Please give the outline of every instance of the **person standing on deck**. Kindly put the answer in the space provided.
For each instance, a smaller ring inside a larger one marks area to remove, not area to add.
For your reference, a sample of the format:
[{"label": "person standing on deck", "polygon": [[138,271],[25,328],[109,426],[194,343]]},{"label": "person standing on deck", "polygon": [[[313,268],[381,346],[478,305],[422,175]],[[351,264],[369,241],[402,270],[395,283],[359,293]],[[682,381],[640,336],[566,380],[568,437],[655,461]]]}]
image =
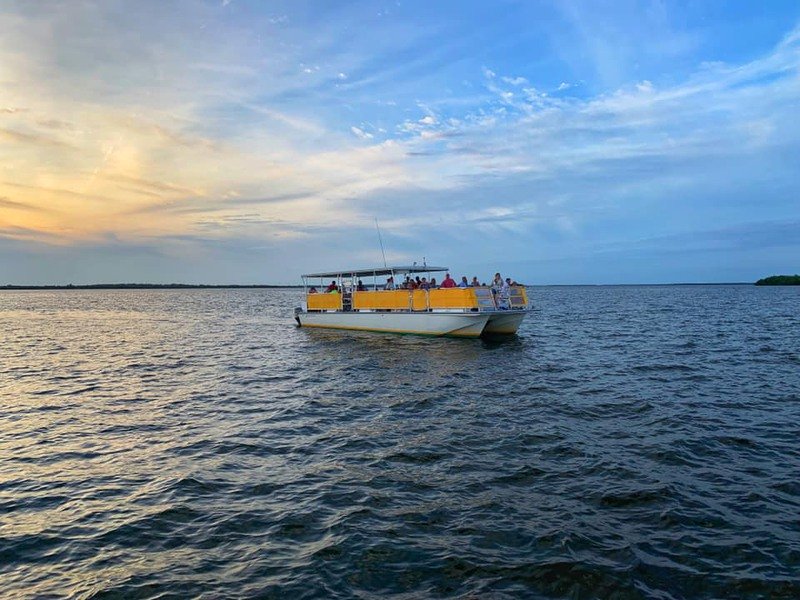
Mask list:
[{"label": "person standing on deck", "polygon": [[469,284],[466,276],[462,276],[461,280],[458,285],[459,288],[465,288],[469,287]]},{"label": "person standing on deck", "polygon": [[504,283],[501,274],[497,272],[494,277],[491,283],[491,290],[496,308],[502,308],[500,299],[499,295]]},{"label": "person standing on deck", "polygon": [[500,289],[497,297],[498,301],[498,307],[502,309],[506,309],[510,308],[510,287],[511,279],[507,277],[503,282]]},{"label": "person standing on deck", "polygon": [[450,272],[447,272],[443,281],[441,285],[441,288],[455,288],[457,285],[454,279],[452,279],[449,273]]}]

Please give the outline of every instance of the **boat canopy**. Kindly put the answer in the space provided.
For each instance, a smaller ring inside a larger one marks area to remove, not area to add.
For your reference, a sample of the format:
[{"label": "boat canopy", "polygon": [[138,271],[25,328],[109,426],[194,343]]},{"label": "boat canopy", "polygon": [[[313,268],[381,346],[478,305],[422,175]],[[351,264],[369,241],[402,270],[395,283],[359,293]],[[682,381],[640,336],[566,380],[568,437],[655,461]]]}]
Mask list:
[{"label": "boat canopy", "polygon": [[343,269],[339,271],[332,271],[301,275],[305,278],[336,278],[344,276],[362,277],[371,276],[379,276],[416,273],[439,272],[449,271],[449,267],[441,267],[421,265],[380,267],[362,269]]}]

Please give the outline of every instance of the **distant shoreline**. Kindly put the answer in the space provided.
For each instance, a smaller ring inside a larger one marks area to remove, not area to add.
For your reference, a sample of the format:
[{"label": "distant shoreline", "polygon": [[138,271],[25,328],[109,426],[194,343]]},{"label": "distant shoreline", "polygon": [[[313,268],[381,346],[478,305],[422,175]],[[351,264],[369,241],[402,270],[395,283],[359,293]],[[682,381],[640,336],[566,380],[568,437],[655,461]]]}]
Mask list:
[{"label": "distant shoreline", "polygon": [[[0,285],[0,291],[7,290],[11,291],[38,290],[127,290],[190,289],[303,289],[302,285],[247,284],[232,284],[228,285],[214,284],[165,284],[131,283],[129,284],[95,284],[41,285]],[[526,287],[622,287],[689,286],[755,285],[751,282],[726,282],[722,283],[640,283],[618,284],[539,284],[529,285]]]},{"label": "distant shoreline", "polygon": [[257,284],[249,285],[179,284],[146,284],[120,284],[46,285],[10,285],[0,286],[0,291],[5,290],[110,290],[119,289],[123,290],[174,289],[265,289],[302,288],[302,285],[277,285]]},{"label": "distant shoreline", "polygon": [[760,279],[754,284],[757,286],[796,286],[800,285],[800,275],[794,274],[796,275],[777,275]]}]

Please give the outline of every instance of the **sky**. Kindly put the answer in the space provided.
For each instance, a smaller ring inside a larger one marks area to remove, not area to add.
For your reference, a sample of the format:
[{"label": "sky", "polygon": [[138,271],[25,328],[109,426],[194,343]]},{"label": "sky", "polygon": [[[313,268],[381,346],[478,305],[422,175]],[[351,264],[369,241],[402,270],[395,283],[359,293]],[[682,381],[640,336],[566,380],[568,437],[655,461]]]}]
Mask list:
[{"label": "sky", "polygon": [[467,1],[273,2],[234,0],[119,1],[115,0],[5,1],[0,4],[0,285],[119,282],[188,283],[299,283],[300,273],[382,265],[376,218],[390,264],[421,262],[451,266],[455,275],[488,279],[495,270],[528,284],[598,284],[753,281],[767,275],[800,273],[800,3],[793,1]]}]

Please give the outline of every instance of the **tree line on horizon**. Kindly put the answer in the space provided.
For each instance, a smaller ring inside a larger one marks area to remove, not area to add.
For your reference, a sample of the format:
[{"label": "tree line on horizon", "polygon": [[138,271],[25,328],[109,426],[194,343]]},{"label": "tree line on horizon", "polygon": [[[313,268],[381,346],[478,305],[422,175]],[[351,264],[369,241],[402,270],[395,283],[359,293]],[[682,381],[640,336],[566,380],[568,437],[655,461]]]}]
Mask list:
[{"label": "tree line on horizon", "polygon": [[796,275],[776,275],[760,279],[754,285],[760,286],[779,285],[777,286],[788,285],[800,285],[800,275],[794,274]]},{"label": "tree line on horizon", "polygon": [[233,284],[229,285],[221,284],[189,284],[173,283],[165,284],[143,283],[120,283],[104,284],[77,284],[55,285],[19,285],[7,284],[0,289],[11,289],[26,290],[41,289],[45,290],[62,289],[210,289],[233,288],[251,289],[256,288],[290,288],[303,287],[296,285],[243,284]]}]

